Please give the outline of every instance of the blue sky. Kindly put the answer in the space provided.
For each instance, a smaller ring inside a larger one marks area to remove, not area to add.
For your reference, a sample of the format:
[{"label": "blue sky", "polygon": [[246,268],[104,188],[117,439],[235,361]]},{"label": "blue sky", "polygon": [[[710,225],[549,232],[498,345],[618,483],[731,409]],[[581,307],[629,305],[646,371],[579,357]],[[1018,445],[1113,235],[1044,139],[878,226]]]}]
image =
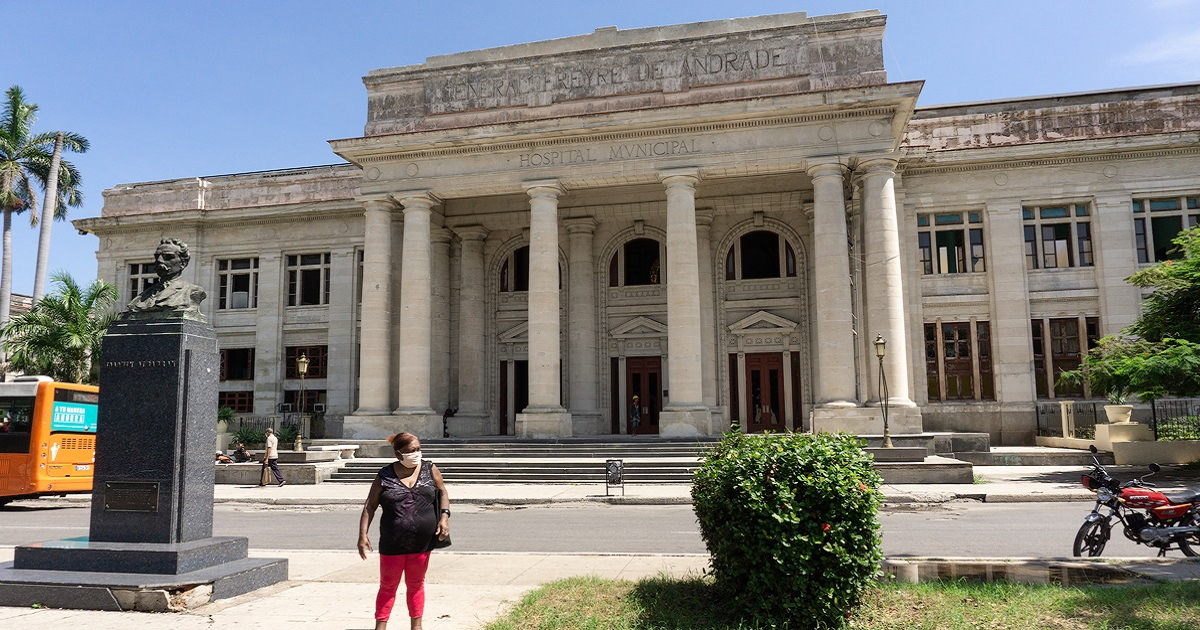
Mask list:
[{"label": "blue sky", "polygon": [[[926,80],[920,103],[926,105],[1159,84],[1200,81],[1200,0],[972,1],[712,1],[608,0],[601,2],[530,0],[411,1],[201,0],[163,2],[111,0],[0,0],[0,23],[5,23],[0,89],[19,84],[41,109],[35,131],[68,129],[85,135],[93,144],[90,153],[69,157],[81,168],[87,205],[71,211],[71,219],[100,215],[104,190],[116,184],[336,163],[326,140],[362,135],[367,103],[361,79],[369,70],[422,62],[427,56],[582,34],[604,26],[631,28],[798,11],[815,16],[877,8],[888,17],[884,53],[891,81]],[[84,282],[95,277],[97,238],[78,235],[69,224],[55,224],[50,270],[64,269]],[[21,215],[14,220],[13,285],[17,293],[32,293],[37,234]]]}]

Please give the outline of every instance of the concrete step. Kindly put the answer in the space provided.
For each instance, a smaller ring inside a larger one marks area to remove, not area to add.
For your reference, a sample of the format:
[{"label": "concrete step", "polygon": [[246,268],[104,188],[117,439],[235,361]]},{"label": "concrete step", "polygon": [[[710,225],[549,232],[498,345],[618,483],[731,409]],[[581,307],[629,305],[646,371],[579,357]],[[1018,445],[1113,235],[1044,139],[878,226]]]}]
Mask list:
[{"label": "concrete step", "polygon": [[[1093,463],[1090,452],[1072,449],[1045,447],[993,447],[987,452],[955,453],[954,457],[981,466],[1089,466]],[[1113,465],[1115,461],[1112,454],[1108,452],[1099,452],[1096,458],[1104,465]]]}]

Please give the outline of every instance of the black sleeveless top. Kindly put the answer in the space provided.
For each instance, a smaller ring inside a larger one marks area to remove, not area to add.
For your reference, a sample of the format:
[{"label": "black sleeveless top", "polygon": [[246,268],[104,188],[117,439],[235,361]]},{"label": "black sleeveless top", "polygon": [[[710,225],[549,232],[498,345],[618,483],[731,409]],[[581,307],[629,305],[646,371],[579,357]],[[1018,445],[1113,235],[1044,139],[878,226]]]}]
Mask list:
[{"label": "black sleeveless top", "polygon": [[379,553],[383,555],[395,555],[421,553],[429,550],[437,525],[436,485],[431,472],[433,463],[429,461],[422,461],[417,480],[412,488],[406,487],[397,476],[392,463],[384,467],[377,473],[382,486],[379,501],[381,507]]}]

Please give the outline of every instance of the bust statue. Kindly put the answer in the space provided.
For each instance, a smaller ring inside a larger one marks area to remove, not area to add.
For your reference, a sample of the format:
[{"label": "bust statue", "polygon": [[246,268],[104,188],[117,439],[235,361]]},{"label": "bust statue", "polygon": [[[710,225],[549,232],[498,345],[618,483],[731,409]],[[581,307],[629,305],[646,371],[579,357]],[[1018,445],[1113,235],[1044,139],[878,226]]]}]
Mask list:
[{"label": "bust statue", "polygon": [[159,319],[182,318],[205,322],[206,318],[199,309],[199,305],[208,296],[202,288],[181,278],[182,271],[190,261],[190,253],[186,244],[176,239],[164,237],[155,251],[156,272],[159,281],[144,290],[129,303],[125,312],[120,314],[119,319]]}]

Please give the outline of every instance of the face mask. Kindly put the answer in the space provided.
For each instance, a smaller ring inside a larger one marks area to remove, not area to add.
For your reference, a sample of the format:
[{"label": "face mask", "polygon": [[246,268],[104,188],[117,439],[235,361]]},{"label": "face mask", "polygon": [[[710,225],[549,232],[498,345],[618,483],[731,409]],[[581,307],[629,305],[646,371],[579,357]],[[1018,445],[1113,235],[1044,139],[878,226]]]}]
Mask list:
[{"label": "face mask", "polygon": [[414,468],[420,465],[422,457],[421,451],[416,451],[411,453],[400,454],[399,459],[404,466],[410,468]]}]

